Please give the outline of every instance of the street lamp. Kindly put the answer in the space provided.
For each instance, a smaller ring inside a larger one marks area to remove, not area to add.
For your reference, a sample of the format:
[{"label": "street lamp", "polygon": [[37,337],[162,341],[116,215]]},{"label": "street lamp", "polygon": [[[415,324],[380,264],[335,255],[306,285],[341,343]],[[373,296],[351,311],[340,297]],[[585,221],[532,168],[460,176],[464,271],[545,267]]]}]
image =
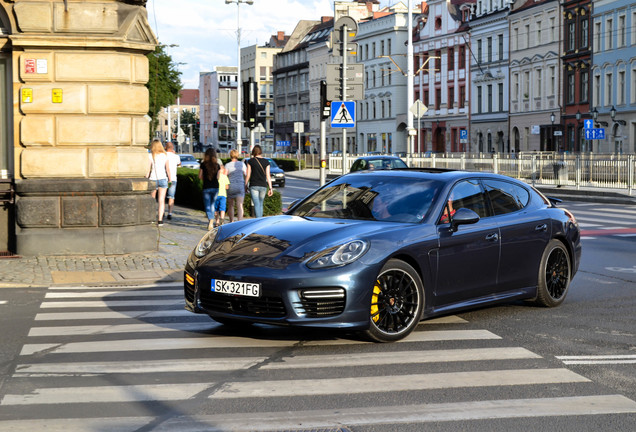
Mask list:
[{"label": "street lamp", "polygon": [[613,105],[610,111],[610,116],[613,121],[615,120],[616,113],[616,109]]},{"label": "street lamp", "polygon": [[242,138],[242,129],[241,92],[242,88],[241,69],[241,39],[240,16],[240,4],[244,3],[249,5],[253,5],[253,0],[225,0],[225,4],[230,4],[235,3],[237,6],[237,79],[237,122],[237,132],[236,143],[239,154],[241,154]]}]

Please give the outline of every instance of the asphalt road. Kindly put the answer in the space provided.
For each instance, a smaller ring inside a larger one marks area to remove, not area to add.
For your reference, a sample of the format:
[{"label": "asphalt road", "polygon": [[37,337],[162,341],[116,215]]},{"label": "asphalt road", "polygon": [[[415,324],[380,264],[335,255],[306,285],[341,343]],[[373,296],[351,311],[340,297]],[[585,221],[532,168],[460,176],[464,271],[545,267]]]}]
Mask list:
[{"label": "asphalt road", "polygon": [[[472,311],[421,323],[413,334],[403,342],[391,344],[369,344],[352,335],[259,326],[232,329],[184,311],[181,285],[133,287],[49,287],[27,290],[1,289],[0,299],[0,431],[110,431],[319,430],[366,431],[504,431],[537,430],[582,431],[632,431],[636,422],[636,235],[636,212],[623,206],[565,203],[577,216],[584,231],[582,264],[563,306],[551,310],[520,302]],[[284,205],[313,191],[317,182],[289,178],[282,192]]]}]

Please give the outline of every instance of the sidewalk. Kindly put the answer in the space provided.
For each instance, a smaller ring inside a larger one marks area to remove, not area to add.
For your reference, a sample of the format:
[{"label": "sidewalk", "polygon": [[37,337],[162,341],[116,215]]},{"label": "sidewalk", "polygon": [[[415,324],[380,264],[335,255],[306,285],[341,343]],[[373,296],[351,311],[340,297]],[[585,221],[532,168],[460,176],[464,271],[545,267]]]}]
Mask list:
[{"label": "sidewalk", "polygon": [[[164,226],[160,227],[159,246],[158,251],[121,255],[61,256],[45,256],[10,258],[0,259],[0,288],[25,287],[37,287],[53,285],[101,285],[108,286],[137,285],[153,283],[183,283],[183,269],[188,256],[206,231],[207,227],[207,220],[204,212],[183,207],[175,207],[172,221],[164,220]],[[571,187],[537,186],[548,195],[568,200],[587,200],[597,202],[624,204],[636,204],[636,197],[627,195],[626,191],[587,188],[578,190]],[[287,177],[318,180],[320,169],[308,169],[286,173]]]}]

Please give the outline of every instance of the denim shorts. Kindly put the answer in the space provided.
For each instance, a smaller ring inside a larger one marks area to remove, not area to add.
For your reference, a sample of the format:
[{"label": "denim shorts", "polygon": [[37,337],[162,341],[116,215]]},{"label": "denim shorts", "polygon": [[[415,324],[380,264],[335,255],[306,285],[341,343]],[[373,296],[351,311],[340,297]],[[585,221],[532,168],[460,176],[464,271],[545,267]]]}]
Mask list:
[{"label": "denim shorts", "polygon": [[226,205],[226,196],[217,196],[214,205],[216,213],[217,212],[226,211],[227,206]]},{"label": "denim shorts", "polygon": [[166,197],[169,199],[173,199],[175,198],[177,183],[177,181],[173,181],[170,185],[168,189]]},{"label": "denim shorts", "polygon": [[155,181],[156,187],[157,188],[168,188],[168,183],[167,179],[159,179]]}]

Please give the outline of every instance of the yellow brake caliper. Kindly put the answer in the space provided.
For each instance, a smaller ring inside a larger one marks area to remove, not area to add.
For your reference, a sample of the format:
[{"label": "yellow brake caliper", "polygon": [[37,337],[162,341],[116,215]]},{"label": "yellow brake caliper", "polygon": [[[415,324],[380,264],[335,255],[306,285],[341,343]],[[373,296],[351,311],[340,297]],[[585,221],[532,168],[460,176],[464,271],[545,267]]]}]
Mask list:
[{"label": "yellow brake caliper", "polygon": [[377,280],[375,285],[374,286],[371,305],[371,315],[374,322],[376,322],[380,319],[378,312],[378,297],[381,292],[380,284],[379,280]]}]

